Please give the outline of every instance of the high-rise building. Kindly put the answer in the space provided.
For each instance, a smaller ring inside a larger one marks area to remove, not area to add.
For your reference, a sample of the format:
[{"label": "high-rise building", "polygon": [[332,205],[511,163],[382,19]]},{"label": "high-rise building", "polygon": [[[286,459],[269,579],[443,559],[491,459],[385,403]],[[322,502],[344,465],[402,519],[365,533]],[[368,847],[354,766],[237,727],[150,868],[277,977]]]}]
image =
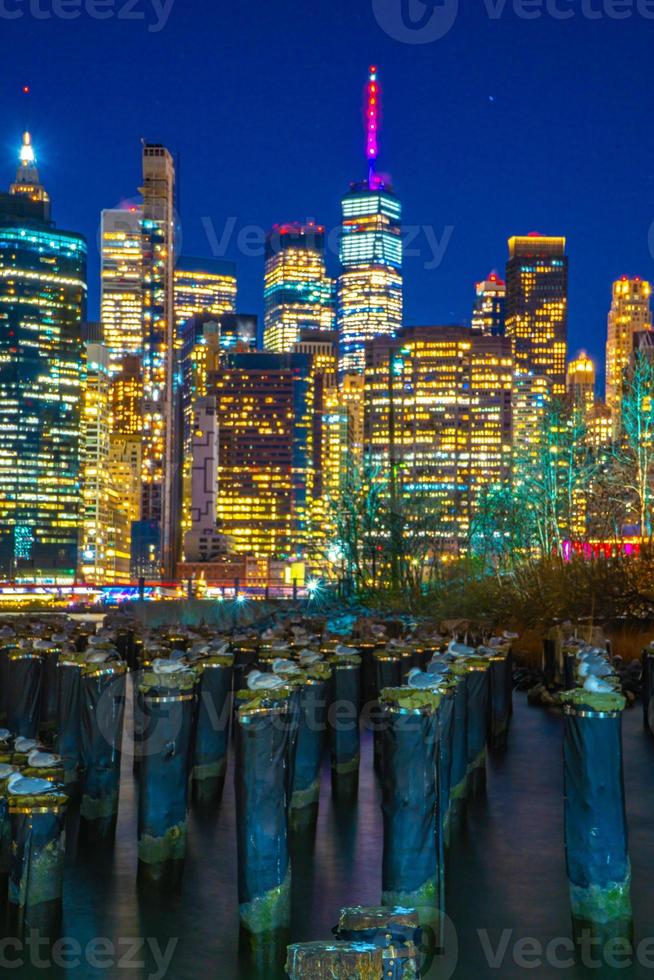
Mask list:
[{"label": "high-rise building", "polygon": [[209,381],[209,395],[216,398],[219,449],[217,523],[236,553],[265,557],[286,558],[306,555],[310,537],[310,522],[314,489],[314,376],[311,356],[301,354],[252,353],[228,354]]},{"label": "high-rise building", "polygon": [[554,396],[564,396],[566,387],[568,259],[566,253],[566,240],[562,237],[553,237],[532,233],[526,236],[517,236],[509,239],[509,257],[506,274],[506,335],[512,339],[514,346],[516,372],[546,376],[551,380]]},{"label": "high-rise building", "polygon": [[257,332],[257,316],[238,314],[224,314],[218,318],[208,313],[195,314],[183,323],[181,330],[181,394],[183,473],[182,480],[182,531],[185,536],[191,530],[192,484],[194,434],[195,419],[204,415],[198,416],[198,403],[207,397],[209,376],[217,370],[222,359],[229,353],[246,352],[255,348]]},{"label": "high-rise building", "polygon": [[624,276],[613,284],[612,303],[608,318],[608,333],[606,351],[606,403],[613,415],[614,433],[619,430],[624,372],[629,363],[634,347],[634,337],[639,331],[652,331],[652,315],[650,305],[652,288],[650,283],[638,277],[631,278]]},{"label": "high-rise building", "polygon": [[122,358],[127,355],[142,355],[144,343],[143,330],[143,245],[141,221],[141,208],[135,205],[127,205],[123,208],[102,210],[101,219],[101,317],[104,341],[109,351],[111,372],[119,371]]},{"label": "high-rise building", "polygon": [[142,448],[140,436],[131,434],[112,431],[110,438],[108,467],[110,471],[113,484],[121,489],[122,501],[121,505],[127,514],[129,527],[140,521],[141,495]]},{"label": "high-rise building", "polygon": [[145,522],[142,532],[135,532],[136,547],[143,541],[143,554],[137,556],[137,565],[147,577],[173,577],[181,531],[178,518],[180,468],[178,458],[179,427],[175,402],[176,338],[174,301],[175,214],[174,210],[175,174],[172,156],[164,146],[145,143],[143,149],[142,225],[143,231],[143,316],[144,338],[143,369],[143,467],[141,520]]},{"label": "high-rise building", "polygon": [[395,338],[379,336],[366,345],[364,451],[368,463],[399,501],[403,501],[411,520],[433,516],[435,537],[440,538],[444,548],[455,551],[465,546],[478,495],[485,488],[509,483],[511,462],[511,403],[513,368],[511,344],[507,338],[480,336],[467,327],[452,326],[403,327]]},{"label": "high-rise building", "polygon": [[517,373],[514,379],[513,402],[513,481],[519,484],[525,471],[539,466],[539,456],[543,442],[543,427],[553,396],[551,380],[546,376],[527,373]]},{"label": "high-rise building", "polygon": [[266,349],[279,353],[289,352],[298,339],[301,330],[306,329],[331,331],[334,326],[333,281],[327,276],[325,264],[325,229],[311,221],[305,224],[293,223],[275,226],[266,237],[264,291],[264,345]]},{"label": "high-rise building", "polygon": [[589,445],[595,449],[600,449],[607,446],[611,443],[613,434],[612,417],[610,410],[604,401],[597,399],[594,404],[587,418],[587,441]]},{"label": "high-rise building", "polygon": [[82,431],[83,442],[82,511],[79,571],[84,581],[96,584],[130,582],[131,518],[125,484],[116,480],[117,472],[110,466],[112,431],[110,357],[106,346],[89,342],[86,346],[86,381],[83,400]]},{"label": "high-rise building", "polygon": [[81,325],[86,313],[86,242],[81,235],[57,229],[50,219],[50,200],[39,179],[31,138],[24,136],[17,176],[11,194],[0,193],[0,576],[41,582],[73,580],[77,564],[80,499],[80,418],[84,367]]},{"label": "high-rise building", "polygon": [[364,404],[365,382],[362,374],[346,374],[341,378],[340,389],[341,399],[348,416],[349,438],[348,448],[351,462],[356,466],[360,466],[362,461],[364,433]]},{"label": "high-rise building", "polygon": [[577,358],[568,363],[566,384],[569,404],[580,408],[584,416],[588,416],[595,403],[595,393],[596,373],[595,364],[585,351],[581,351]]},{"label": "high-rise building", "polygon": [[375,164],[378,152],[378,130],[381,93],[375,66],[370,71],[367,98],[367,133],[366,152],[369,173],[365,181],[354,183],[342,201],[342,233],[340,247],[341,274],[338,281],[337,320],[340,347],[339,374],[363,372],[365,362],[364,343],[379,334],[393,335],[403,324],[401,204],[387,179],[376,173]]},{"label": "high-rise building", "polygon": [[126,435],[139,435],[143,429],[143,375],[141,358],[135,355],[127,355],[121,360],[119,373],[113,375],[111,388],[112,400],[111,406],[114,432]]},{"label": "high-rise building", "polygon": [[333,388],[337,386],[338,353],[338,334],[334,331],[327,331],[307,329],[302,329],[297,341],[294,345],[292,351],[297,353],[310,355],[313,359],[313,372],[323,377],[323,384],[325,388]]},{"label": "high-rise building", "polygon": [[345,473],[348,430],[348,420],[347,411],[341,401],[338,386],[338,336],[336,331],[319,331],[306,329],[301,332],[292,352],[310,357],[313,394],[313,411],[312,466],[314,475],[310,535],[310,557],[317,564],[324,564],[325,542],[330,535],[329,529],[334,527],[335,508],[342,479]]},{"label": "high-rise building", "polygon": [[189,530],[185,533],[184,546],[185,560],[191,562],[208,562],[228,552],[228,539],[217,529],[218,456],[219,436],[215,396],[197,398],[195,402],[191,451],[191,502]]},{"label": "high-rise building", "polygon": [[478,333],[494,336],[503,336],[505,332],[506,298],[506,284],[495,272],[491,272],[486,279],[476,284],[476,297],[471,324],[473,330]]},{"label": "high-rise building", "polygon": [[215,259],[187,257],[182,256],[177,261],[174,273],[174,288],[175,318],[179,331],[185,321],[195,314],[206,313],[216,317],[234,312],[236,303],[237,291],[236,266],[231,262]]}]

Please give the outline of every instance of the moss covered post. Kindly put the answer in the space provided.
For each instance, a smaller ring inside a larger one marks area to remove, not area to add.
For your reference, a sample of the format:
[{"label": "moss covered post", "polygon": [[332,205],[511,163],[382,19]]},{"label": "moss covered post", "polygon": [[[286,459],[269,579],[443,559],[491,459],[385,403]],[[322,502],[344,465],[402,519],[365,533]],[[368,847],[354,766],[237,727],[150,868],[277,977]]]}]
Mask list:
[{"label": "moss covered post", "polygon": [[221,799],[226,769],[231,717],[231,700],[233,673],[233,656],[211,656],[201,664],[201,676],[199,688],[199,698],[193,757],[193,795],[195,800],[201,803],[211,803]]},{"label": "moss covered post", "polygon": [[235,775],[237,833],[239,911],[242,932],[249,939],[252,950],[263,947],[273,948],[285,939],[290,923],[290,866],[288,840],[288,781],[290,706],[290,691],[286,687],[274,691],[240,692],[236,723],[236,752]]},{"label": "moss covered post", "polygon": [[37,933],[43,938],[53,941],[59,937],[62,915],[63,878],[65,843],[65,821],[67,796],[53,787],[52,791],[37,796],[8,794],[8,809],[11,825],[11,853],[8,898],[8,922],[10,935],[21,938]]},{"label": "moss covered post", "polygon": [[196,701],[196,673],[187,669],[176,673],[160,673],[154,670],[144,670],[139,686],[138,695],[145,724],[142,736],[139,772],[138,843],[138,878],[141,888],[179,891],[186,855],[188,794],[193,743],[192,739]]},{"label": "moss covered post", "polygon": [[82,669],[81,690],[81,740],[80,744],[81,774],[80,834],[88,842],[110,842],[114,839],[118,812],[120,780],[120,771],[125,701],[126,664],[114,663],[110,665],[85,664]]},{"label": "moss covered post", "polygon": [[564,711],[565,845],[573,924],[576,940],[585,932],[604,944],[613,939],[632,940],[632,915],[630,895],[631,874],[625,808],[621,727],[625,699],[618,693],[592,694],[578,690],[567,695]]},{"label": "moss covered post", "polygon": [[437,846],[437,712],[441,696],[433,691],[396,688],[383,690],[381,697],[384,715],[382,761],[382,806],[384,831],[382,873],[382,904],[390,906],[400,906],[417,909],[421,924],[437,924],[439,919],[439,887],[440,875]]}]

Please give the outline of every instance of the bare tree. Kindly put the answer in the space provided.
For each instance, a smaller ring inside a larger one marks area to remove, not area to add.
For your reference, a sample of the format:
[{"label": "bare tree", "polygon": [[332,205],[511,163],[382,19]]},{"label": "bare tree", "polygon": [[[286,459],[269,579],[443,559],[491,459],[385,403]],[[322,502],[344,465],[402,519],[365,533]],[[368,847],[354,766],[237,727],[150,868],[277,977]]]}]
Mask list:
[{"label": "bare tree", "polygon": [[618,439],[613,448],[613,483],[624,499],[626,494],[628,505],[629,497],[637,515],[642,539],[652,539],[652,512],[654,488],[654,360],[648,350],[639,350],[635,354],[631,365],[625,374],[621,412],[621,421]]}]

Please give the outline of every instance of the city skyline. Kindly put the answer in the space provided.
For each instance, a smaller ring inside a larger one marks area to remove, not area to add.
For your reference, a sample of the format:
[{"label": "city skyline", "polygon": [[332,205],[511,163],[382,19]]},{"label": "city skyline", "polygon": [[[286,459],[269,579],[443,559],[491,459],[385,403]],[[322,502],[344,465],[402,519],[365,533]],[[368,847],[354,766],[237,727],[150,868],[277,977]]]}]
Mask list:
[{"label": "city skyline", "polygon": [[[239,288],[238,311],[254,311],[261,321],[263,334],[265,317],[265,299],[266,243],[280,223],[276,223],[270,228],[250,225],[238,230],[237,238],[248,241],[244,255],[231,260],[222,256],[234,253],[223,248],[224,242],[233,239],[236,229],[231,228],[229,219],[218,237],[214,227],[206,226],[208,247],[201,254],[189,256],[183,246],[183,223],[177,210],[176,215],[175,279],[194,263],[199,267],[222,267],[221,274],[234,276]],[[97,278],[92,275],[93,262],[89,262],[88,285],[88,318],[91,323],[102,319],[102,255],[101,246],[105,216],[124,214],[126,219],[137,219],[142,207],[133,205],[137,197],[124,198],[112,207],[105,208],[99,213]],[[567,241],[565,234],[530,230],[509,235],[505,244],[506,252],[503,262],[497,263],[471,283],[469,310],[458,320],[451,320],[451,325],[471,326],[475,317],[478,287],[486,280],[503,282],[509,260],[512,239],[517,236],[559,237]],[[587,352],[595,362],[598,391],[602,393],[605,380],[605,338],[599,333],[585,343],[575,344],[568,333],[568,355],[569,359]],[[336,290],[342,263],[338,260],[341,223],[331,228],[320,226],[325,242],[324,248],[326,272]],[[248,300],[241,288],[242,270],[250,270],[253,264],[259,267],[261,290],[259,299]],[[403,326],[426,326],[432,323],[449,324],[448,320],[437,316],[414,322],[412,317],[404,315]],[[612,291],[616,281],[628,279],[641,280],[642,276],[622,273],[609,283],[607,289],[607,311],[610,307]],[[402,243],[426,230],[402,223]],[[35,134],[25,132],[22,140],[29,136],[37,163],[40,167],[41,156]],[[410,285],[405,282],[403,292],[404,307],[410,307]],[[22,142],[14,158],[14,171],[22,159],[24,146]],[[427,243],[433,256],[440,246],[434,238]],[[301,225],[304,221],[291,218],[283,226]],[[574,268],[570,275],[569,288],[574,289]],[[315,218],[307,218],[306,224],[315,224]],[[135,147],[135,156],[139,159],[139,148]],[[218,257],[210,254],[211,248],[218,253]],[[574,247],[568,247],[568,252],[574,252]]]},{"label": "city skyline", "polygon": [[[60,224],[81,230],[89,241],[90,315],[98,311],[96,235],[101,211],[133,196],[138,182],[140,137],[164,142],[181,165],[183,252],[212,258],[211,242],[200,219],[207,218],[218,240],[235,217],[235,229],[223,258],[238,261],[240,308],[262,313],[261,274],[264,259],[240,255],[235,239],[249,224],[268,230],[275,222],[314,219],[331,228],[338,226],[339,197],[350,181],[365,177],[361,110],[364,66],[377,59],[382,69],[385,104],[379,159],[380,170],[390,170],[409,227],[427,225],[441,244],[448,227],[454,227],[440,267],[425,271],[433,251],[423,232],[419,237],[422,256],[405,258],[405,324],[469,322],[476,284],[494,267],[502,275],[508,236],[534,230],[568,237],[570,260],[570,352],[586,347],[602,369],[605,320],[613,282],[623,274],[652,279],[647,194],[652,182],[644,151],[632,135],[637,114],[632,82],[619,71],[608,93],[596,67],[609,52],[638,57],[644,43],[637,21],[524,22],[510,14],[492,23],[484,13],[461,11],[453,31],[435,45],[402,45],[382,32],[369,10],[351,18],[344,10],[316,11],[315,52],[302,52],[287,67],[287,84],[271,108],[265,77],[283,28],[289,29],[290,9],[282,3],[275,23],[269,13],[249,23],[247,54],[258,58],[259,71],[235,70],[230,30],[243,30],[242,16],[221,35],[220,50],[226,56],[224,86],[217,98],[201,77],[176,78],[177,93],[159,64],[145,82],[136,79],[128,56],[117,84],[117,102],[100,122],[87,109],[100,80],[93,71],[79,103],[85,130],[64,109],[71,88],[58,67],[49,86],[28,52],[18,66],[12,46],[7,77],[16,79],[6,90],[5,174],[10,179],[26,110],[16,93],[23,79],[33,87],[29,121]],[[113,22],[67,24],[50,20],[45,26],[72,69],[80,63],[71,36],[113,40]],[[146,50],[154,40],[165,51],[190,36],[202,46],[198,24],[182,24],[175,7],[165,30],[149,36],[145,26],[121,33],[128,52],[142,41]],[[453,76],[467,20],[470,58],[480,57],[469,77]],[[342,50],[337,66],[315,71],[314,55],[334,51],[338,33]],[[560,77],[550,81],[546,53],[556,41],[562,55]],[[589,82],[588,90],[572,91],[572,49]],[[289,129],[299,134],[295,150],[283,141]],[[543,58],[527,63],[534,44],[542,45]],[[8,25],[19,37],[28,19]],[[237,120],[239,104],[246,108],[247,126]],[[336,269],[336,255],[328,255],[332,275]],[[208,12],[205,27],[211,37],[212,18]],[[520,71],[519,92],[510,84]],[[538,104],[538,127],[530,114]],[[304,31],[306,14],[297,15]],[[510,48],[514,65],[505,64]]]}]

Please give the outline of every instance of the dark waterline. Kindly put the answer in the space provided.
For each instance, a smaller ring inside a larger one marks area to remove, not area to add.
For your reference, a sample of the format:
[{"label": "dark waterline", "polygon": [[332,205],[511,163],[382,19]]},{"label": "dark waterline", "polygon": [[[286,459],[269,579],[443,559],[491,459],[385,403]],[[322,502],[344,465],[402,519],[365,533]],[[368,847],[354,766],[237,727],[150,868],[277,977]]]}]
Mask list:
[{"label": "dark waterline", "polygon": [[[528,970],[514,961],[514,943],[532,937],[546,947],[552,940],[571,936],[563,844],[562,801],[561,715],[530,707],[518,696],[508,752],[489,761],[487,793],[469,803],[465,819],[453,842],[448,863],[448,909],[459,945],[455,966],[452,944],[444,961],[429,976],[464,980],[600,976],[653,977],[654,970],[641,968],[585,972],[581,967],[563,968],[551,965]],[[1,974],[32,980],[41,977],[83,980],[160,977],[155,960],[137,937],[148,937],[164,955],[170,941],[177,940],[166,977],[170,980],[272,980],[279,975],[270,966],[259,972],[239,946],[234,805],[231,765],[220,808],[191,811],[189,823],[189,853],[181,897],[163,895],[160,901],[139,898],[136,888],[136,785],[130,759],[125,756],[116,846],[109,851],[76,849],[74,820],[69,835],[69,856],[66,876],[63,936],[75,938],[84,946],[97,936],[111,940],[124,963],[102,968],[87,963],[61,971],[46,967],[5,970]],[[321,804],[315,839],[294,842],[292,941],[328,938],[343,904],[376,904],[380,901],[382,828],[379,789],[372,769],[372,737],[363,735],[359,801],[354,806],[332,802],[328,766],[323,771]],[[631,710],[624,717],[625,776],[633,874],[633,899],[637,942],[654,935],[654,741],[643,733],[641,711]],[[510,929],[506,954],[495,967],[489,964],[485,950],[495,951],[507,936]],[[565,949],[556,953],[565,962]],[[105,950],[99,962],[109,960]]]}]

